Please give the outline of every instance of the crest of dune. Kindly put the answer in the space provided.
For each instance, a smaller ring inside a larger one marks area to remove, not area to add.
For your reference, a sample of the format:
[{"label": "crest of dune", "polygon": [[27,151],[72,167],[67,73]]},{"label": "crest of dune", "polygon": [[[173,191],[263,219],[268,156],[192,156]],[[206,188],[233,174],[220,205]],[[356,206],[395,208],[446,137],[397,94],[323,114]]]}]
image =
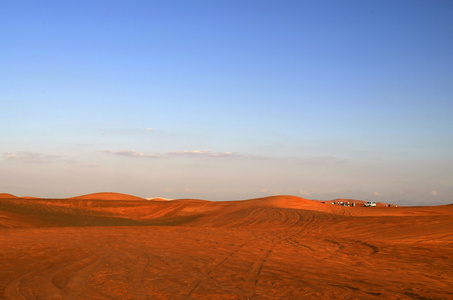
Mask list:
[{"label": "crest of dune", "polygon": [[87,200],[145,200],[145,199],[138,197],[126,194],[110,192],[103,192],[99,193],[95,193],[84,195],[73,197],[68,199]]},{"label": "crest of dune", "polygon": [[3,198],[3,199],[12,198],[18,198],[18,197],[8,193],[0,193],[0,199]]}]

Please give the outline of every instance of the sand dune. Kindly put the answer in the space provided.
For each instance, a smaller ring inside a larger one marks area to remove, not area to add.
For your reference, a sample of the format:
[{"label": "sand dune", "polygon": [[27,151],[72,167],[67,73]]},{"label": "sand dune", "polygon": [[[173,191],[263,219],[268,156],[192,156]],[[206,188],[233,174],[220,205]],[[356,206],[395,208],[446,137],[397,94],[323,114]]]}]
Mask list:
[{"label": "sand dune", "polygon": [[164,198],[160,197],[155,197],[153,198],[146,198],[147,200],[154,201],[170,201],[175,199]]},{"label": "sand dune", "polygon": [[16,198],[18,198],[18,197],[8,193],[0,193],[0,199]]},{"label": "sand dune", "polygon": [[182,199],[170,201],[133,201],[141,198],[117,193],[99,193],[66,199],[26,199],[3,196],[0,202],[0,298],[11,299],[280,299],[453,299],[453,205],[425,207],[347,207],[291,196],[278,196],[238,201],[215,202],[195,199]]},{"label": "sand dune", "polygon": [[126,194],[109,192],[103,192],[99,193],[94,193],[70,198],[68,199],[89,200],[145,200],[145,199],[138,197]]}]

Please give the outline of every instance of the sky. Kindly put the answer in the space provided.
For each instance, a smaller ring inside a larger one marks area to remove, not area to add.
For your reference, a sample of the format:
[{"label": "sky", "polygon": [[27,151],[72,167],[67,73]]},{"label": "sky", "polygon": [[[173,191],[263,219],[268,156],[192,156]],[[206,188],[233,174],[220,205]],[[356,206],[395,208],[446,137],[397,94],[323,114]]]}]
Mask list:
[{"label": "sky", "polygon": [[62,198],[98,192],[118,192],[142,197],[193,198],[212,200],[237,200],[284,194],[323,200],[346,198],[410,205],[453,204],[453,1],[373,1],[233,1],[100,1],[0,1],[0,191],[20,196]]}]

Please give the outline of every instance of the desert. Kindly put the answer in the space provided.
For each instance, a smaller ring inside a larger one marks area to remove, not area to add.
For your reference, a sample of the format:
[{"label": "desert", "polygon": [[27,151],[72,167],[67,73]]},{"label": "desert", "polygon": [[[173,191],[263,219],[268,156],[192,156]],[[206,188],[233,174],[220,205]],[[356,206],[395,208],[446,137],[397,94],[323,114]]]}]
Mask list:
[{"label": "desert", "polygon": [[389,300],[453,299],[453,0],[360,1],[354,0],[136,1],[20,1],[0,1],[0,300],[208,299],[213,300],[309,299]]},{"label": "desert", "polygon": [[406,207],[379,204],[375,207],[363,207],[363,201],[344,200],[356,206],[333,205],[331,201],[319,201],[290,196],[276,196],[247,200],[225,201],[210,201],[194,199],[164,200],[147,200],[130,195],[114,193],[98,193],[64,199],[43,199],[0,194],[0,294],[2,299],[453,299],[453,205]]}]

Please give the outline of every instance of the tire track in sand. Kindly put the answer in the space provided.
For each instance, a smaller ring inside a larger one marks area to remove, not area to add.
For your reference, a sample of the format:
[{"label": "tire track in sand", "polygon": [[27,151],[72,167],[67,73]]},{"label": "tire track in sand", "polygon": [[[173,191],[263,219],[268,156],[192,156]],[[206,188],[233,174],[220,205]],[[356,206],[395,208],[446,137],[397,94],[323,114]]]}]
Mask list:
[{"label": "tire track in sand", "polygon": [[[69,300],[74,300],[79,299],[84,287],[86,283],[89,279],[91,274],[94,272],[103,264],[108,260],[108,257],[103,257],[103,258],[95,260],[80,269],[77,274],[70,279],[67,284],[68,291],[62,299]],[[84,262],[79,262],[82,263]]]},{"label": "tire track in sand", "polygon": [[142,252],[136,252],[135,262],[133,258],[132,266],[129,277],[130,282],[134,291],[134,300],[144,300],[148,299],[148,297],[144,282],[144,275],[147,268],[149,264],[149,257],[146,253]]},{"label": "tire track in sand", "polygon": [[61,254],[48,258],[42,258],[38,261],[32,264],[28,265],[28,270],[23,273],[5,286],[4,293],[5,299],[27,299],[27,298],[23,291],[24,289],[30,293],[32,292],[28,289],[26,289],[22,286],[29,284],[39,278],[39,286],[45,286],[49,297],[62,298],[63,294],[62,290],[55,286],[52,280],[61,268],[68,264],[67,262],[70,258],[67,253],[61,253]]},{"label": "tire track in sand", "polygon": [[[304,216],[308,216],[308,218],[304,218],[297,212],[295,222],[293,221],[291,227],[295,227],[297,224],[301,224],[299,228],[293,232],[290,233],[283,236],[277,237],[277,239],[271,238],[271,246],[264,251],[263,255],[257,258],[250,271],[251,275],[254,279],[252,287],[253,293],[247,298],[254,298],[256,295],[256,288],[258,284],[262,271],[267,261],[277,245],[290,240],[294,237],[303,232],[307,230],[309,224],[311,224],[314,220],[313,214],[304,214]],[[292,212],[289,209],[286,213]],[[288,215],[286,219],[291,219]]]},{"label": "tire track in sand", "polygon": [[199,278],[189,290],[186,295],[187,297],[191,297],[192,294],[198,287],[203,281],[208,279],[216,282],[216,286],[222,289],[235,292],[235,293],[244,297],[246,296],[244,292],[240,289],[233,286],[225,286],[222,282],[218,281],[215,277],[211,275],[214,272],[225,263],[236,255],[247,245],[252,242],[259,239],[259,236],[253,239],[241,244],[234,249],[227,255],[217,259],[209,265],[208,270],[201,276],[204,278]]},{"label": "tire track in sand", "polygon": [[[238,296],[246,298],[254,297],[256,293],[256,288],[263,269],[275,246],[307,230],[309,225],[314,221],[314,215],[311,213],[304,213],[303,215],[298,211],[291,209],[279,213],[280,220],[290,224],[295,230],[283,236],[275,238],[275,235],[267,236],[259,236],[240,245],[226,256],[213,262],[208,269],[206,273],[205,271],[192,286],[185,295],[190,298],[204,280],[212,280],[217,283],[217,287],[226,290],[235,292]],[[251,280],[249,287],[245,290],[234,286],[224,286],[224,284],[211,275],[214,272],[225,263],[237,255],[242,249],[258,240],[261,241],[267,241],[269,246],[260,250],[261,252],[255,260],[249,272]]]}]

